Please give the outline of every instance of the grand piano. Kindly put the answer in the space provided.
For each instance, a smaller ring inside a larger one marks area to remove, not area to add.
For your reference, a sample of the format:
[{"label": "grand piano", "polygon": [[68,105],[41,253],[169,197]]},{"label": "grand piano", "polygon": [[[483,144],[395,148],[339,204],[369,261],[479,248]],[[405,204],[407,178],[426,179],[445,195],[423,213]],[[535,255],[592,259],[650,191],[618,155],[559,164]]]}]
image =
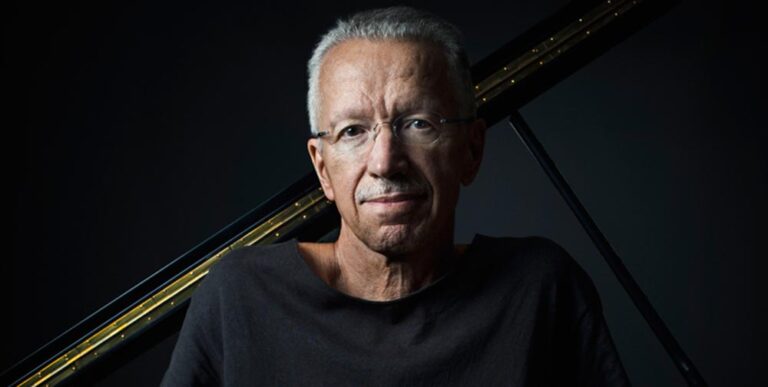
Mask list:
[{"label": "grand piano", "polygon": [[[193,166],[177,164],[170,173],[189,190],[165,198],[165,212],[131,218],[104,205],[102,214],[79,220],[74,213],[53,221],[57,232],[43,231],[48,238],[19,237],[14,254],[14,308],[11,362],[21,360],[4,375],[6,383],[138,384],[153,383],[164,369],[186,302],[210,265],[231,248],[244,244],[269,243],[291,237],[306,239],[332,238],[337,218],[332,206],[322,198],[303,158],[303,116],[286,106],[303,107],[301,93],[291,100],[281,84],[302,85],[300,81],[277,80],[263,85],[269,92],[234,104],[217,93],[224,83],[228,94],[243,95],[246,90],[230,88],[239,82],[254,87],[266,73],[282,78],[281,65],[232,81],[226,67],[216,67],[216,75],[200,81],[216,62],[253,64],[256,57],[282,63],[286,49],[307,53],[314,38],[332,19],[293,18],[286,8],[275,7],[283,28],[299,26],[304,34],[289,33],[280,44],[266,44],[252,48],[208,47],[208,55],[191,55],[178,48],[177,58],[207,59],[203,64],[171,66],[152,81],[162,86],[179,85],[164,78],[196,79],[190,88],[208,99],[150,109],[151,101],[170,101],[146,91],[142,86],[119,83],[120,90],[92,86],[82,94],[101,90],[114,101],[122,91],[144,112],[109,111],[84,118],[43,117],[29,125],[43,127],[61,122],[110,122],[113,126],[99,144],[129,144],[122,148],[94,148],[82,165],[98,164],[112,150],[146,156],[155,163],[181,149],[197,162]],[[630,370],[640,380],[681,380],[653,340],[639,313],[633,311],[610,273],[542,174],[505,122],[508,114],[519,110],[531,118],[531,126],[546,129],[542,142],[553,145],[556,157],[573,184],[621,243],[622,249],[653,286],[654,273],[669,270],[668,262],[682,259],[679,249],[653,260],[647,257],[664,251],[644,250],[645,230],[621,223],[642,216],[644,195],[615,189],[614,183],[642,189],[646,185],[631,181],[632,172],[661,173],[665,167],[637,166],[614,147],[619,144],[638,154],[645,148],[625,144],[648,141],[649,112],[632,110],[643,103],[631,92],[648,86],[637,82],[635,73],[653,59],[636,53],[661,37],[652,35],[634,44],[632,54],[620,53],[608,64],[593,60],[630,35],[667,10],[669,3],[654,1],[577,2],[559,9],[552,4],[533,8],[505,6],[504,16],[489,17],[490,12],[460,15],[459,9],[435,10],[461,25],[471,39],[470,25],[496,38],[468,45],[484,56],[474,66],[482,115],[488,122],[499,122],[479,183],[467,192],[459,212],[462,221],[458,234],[466,239],[472,232],[560,234],[598,283],[605,301],[609,322]],[[193,115],[214,122],[198,140],[186,140],[188,127],[204,126],[181,118],[183,111],[214,106],[224,104],[240,118],[252,115],[250,122],[220,115]],[[109,62],[109,55],[148,54],[138,48],[123,48],[114,52],[76,52],[87,57],[63,86],[71,87],[93,67]],[[160,188],[169,174],[152,170],[148,161],[137,176],[101,176],[103,187],[109,187],[110,179],[127,179],[127,186],[151,181]],[[84,230],[96,230],[84,221],[131,224],[122,233],[83,235]],[[629,89],[620,93],[627,101],[600,107],[586,97],[603,98],[620,85]],[[164,67],[169,64],[118,58],[112,68],[126,72],[135,65]],[[237,148],[216,150],[220,136],[239,135]],[[204,11],[179,11],[190,28],[204,17]],[[232,18],[243,25],[248,23],[221,10],[209,19],[223,26]],[[662,315],[692,301],[678,296],[675,302],[663,302]],[[671,279],[661,288],[677,295],[686,278]],[[672,327],[675,332],[689,332],[688,321],[678,315]],[[70,36],[88,35],[93,31],[63,23]],[[262,203],[236,193],[244,188],[261,194]],[[215,168],[206,182],[195,182],[197,172]],[[27,267],[21,261],[27,251],[31,257],[47,257]],[[93,23],[109,32],[109,18],[93,10],[102,20]],[[229,203],[191,199],[205,197],[236,198]],[[35,228],[25,224],[20,235],[52,226],[42,223]],[[136,130],[135,122],[153,121],[148,132]],[[614,178],[605,182],[585,171],[596,165],[600,176]],[[171,43],[175,31],[153,31]],[[134,39],[142,43],[149,38],[137,26]],[[203,36],[194,42],[223,42],[215,36]],[[143,143],[157,141],[166,147],[143,149]],[[654,355],[633,355],[633,348],[644,339],[641,352]],[[137,6],[134,17],[151,11],[150,6]],[[169,225],[140,223],[164,217]],[[627,171],[605,167],[615,163],[634,168]],[[78,191],[76,179],[71,193],[96,192],[94,187]],[[74,251],[91,260],[69,261]],[[103,169],[135,171],[129,164]],[[598,127],[608,122],[622,122],[621,127]],[[55,70],[47,69],[49,78],[64,77]],[[67,135],[57,131],[48,145]],[[665,370],[655,376],[641,367]],[[175,205],[186,210],[168,217]],[[101,192],[119,198],[131,193]],[[129,15],[116,18],[124,24],[133,19]],[[215,157],[228,157],[214,168]],[[184,95],[184,90],[173,90],[173,96]],[[658,298],[668,294],[654,288]],[[68,176],[64,170],[57,172],[62,179]],[[686,333],[687,342],[699,344]],[[57,259],[56,251],[69,251]],[[46,327],[43,319],[57,322]],[[613,117],[601,121],[591,116]],[[123,33],[123,25],[111,29]]]}]

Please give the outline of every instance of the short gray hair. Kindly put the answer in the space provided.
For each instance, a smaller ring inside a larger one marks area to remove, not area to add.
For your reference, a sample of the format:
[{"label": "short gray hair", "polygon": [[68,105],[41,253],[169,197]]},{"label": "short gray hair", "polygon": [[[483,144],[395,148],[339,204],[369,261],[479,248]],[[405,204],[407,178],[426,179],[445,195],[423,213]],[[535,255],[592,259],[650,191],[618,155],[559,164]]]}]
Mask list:
[{"label": "short gray hair", "polygon": [[440,18],[427,12],[404,6],[393,7],[364,11],[353,15],[346,19],[338,19],[336,26],[324,34],[315,48],[312,56],[308,63],[308,93],[307,106],[312,134],[318,134],[317,114],[319,98],[319,79],[320,67],[326,53],[334,46],[347,40],[356,39],[379,40],[388,39],[430,42],[437,45],[445,55],[450,75],[454,82],[457,97],[462,115],[474,116],[476,109],[468,57],[463,46],[463,36],[455,26]]}]

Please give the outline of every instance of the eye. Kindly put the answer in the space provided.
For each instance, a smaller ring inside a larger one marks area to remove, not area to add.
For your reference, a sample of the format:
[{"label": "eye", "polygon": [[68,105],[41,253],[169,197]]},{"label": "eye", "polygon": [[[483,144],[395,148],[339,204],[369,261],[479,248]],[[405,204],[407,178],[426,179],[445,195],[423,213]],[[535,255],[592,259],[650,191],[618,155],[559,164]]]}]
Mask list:
[{"label": "eye", "polygon": [[337,139],[349,139],[358,137],[364,134],[365,130],[360,126],[352,125],[353,126],[348,126],[340,130],[337,135]]},{"label": "eye", "polygon": [[429,130],[434,129],[434,125],[428,120],[416,118],[412,118],[404,121],[402,128],[408,130]]}]

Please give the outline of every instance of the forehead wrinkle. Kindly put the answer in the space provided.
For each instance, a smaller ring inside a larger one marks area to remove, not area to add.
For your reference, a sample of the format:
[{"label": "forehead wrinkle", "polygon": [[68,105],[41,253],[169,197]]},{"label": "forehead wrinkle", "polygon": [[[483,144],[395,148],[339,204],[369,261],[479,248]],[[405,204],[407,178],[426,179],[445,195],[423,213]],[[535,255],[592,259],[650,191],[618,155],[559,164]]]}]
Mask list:
[{"label": "forehead wrinkle", "polygon": [[333,113],[330,118],[330,127],[332,128],[336,126],[338,122],[348,119],[367,119],[371,117],[376,110],[374,107],[375,103],[374,99],[368,94],[360,84],[354,91],[341,92],[348,95],[344,99],[350,101]]},{"label": "forehead wrinkle", "polygon": [[391,50],[387,50],[388,43],[404,43],[400,42],[356,41],[352,40],[342,43],[330,50],[320,74],[323,91],[322,105],[337,111],[326,111],[332,123],[345,118],[357,118],[352,116],[367,115],[361,118],[390,119],[392,114],[400,114],[407,110],[425,109],[436,110],[449,107],[444,94],[449,85],[447,81],[446,64],[431,53],[433,48],[428,46],[406,46],[404,51],[393,54]]},{"label": "forehead wrinkle", "polygon": [[436,110],[443,107],[441,94],[447,85],[445,74],[445,65],[440,61],[434,60],[434,56],[425,55],[423,51],[416,51],[411,57],[414,61],[397,63],[400,66],[393,66],[389,72],[387,87],[387,96],[393,95],[400,98],[391,97],[387,99],[389,111],[397,113],[421,109]]}]

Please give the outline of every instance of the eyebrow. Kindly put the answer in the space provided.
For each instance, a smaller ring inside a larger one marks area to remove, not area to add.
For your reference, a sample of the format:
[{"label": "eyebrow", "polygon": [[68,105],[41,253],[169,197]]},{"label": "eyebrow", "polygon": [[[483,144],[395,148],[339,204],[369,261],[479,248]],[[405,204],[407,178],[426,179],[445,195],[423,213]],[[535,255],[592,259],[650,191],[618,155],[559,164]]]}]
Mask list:
[{"label": "eyebrow", "polygon": [[333,130],[339,122],[346,120],[356,120],[367,119],[370,115],[365,112],[369,109],[363,109],[355,107],[350,107],[352,108],[347,108],[333,115],[330,121],[329,130]]},{"label": "eyebrow", "polygon": [[[397,104],[394,110],[396,116],[405,113],[422,110],[436,111],[440,106],[435,97],[426,93],[420,93],[418,96],[403,104]],[[370,119],[370,109],[355,107],[349,107],[338,112],[331,117],[329,130],[333,130],[341,121],[348,120],[365,120]]]},{"label": "eyebrow", "polygon": [[437,102],[437,98],[435,98],[431,95],[425,94],[420,94],[415,98],[411,99],[407,104],[397,105],[395,110],[397,114],[407,113],[415,111],[422,110],[435,111],[440,107],[440,103]]}]

